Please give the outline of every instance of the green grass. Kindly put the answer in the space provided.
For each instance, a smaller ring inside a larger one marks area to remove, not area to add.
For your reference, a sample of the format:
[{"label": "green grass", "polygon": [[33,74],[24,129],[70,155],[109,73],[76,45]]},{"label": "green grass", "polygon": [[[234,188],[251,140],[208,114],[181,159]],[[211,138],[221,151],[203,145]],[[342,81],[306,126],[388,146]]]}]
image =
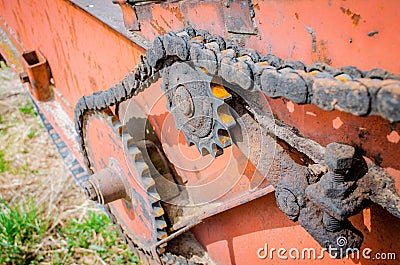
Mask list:
[{"label": "green grass", "polygon": [[19,107],[20,108],[18,108],[20,112],[24,114],[33,116],[37,116],[37,115],[36,111],[32,103],[29,99],[27,99],[24,105]]},{"label": "green grass", "polygon": [[37,255],[35,252],[35,246],[38,244],[45,233],[49,225],[49,223],[41,218],[41,210],[34,204],[32,200],[28,200],[25,204],[17,204],[11,205],[3,200],[0,203],[1,210],[0,215],[0,264],[34,264],[37,259]]},{"label": "green grass", "polygon": [[36,132],[34,128],[32,127],[30,127],[29,132],[28,130],[27,136],[29,139],[33,138],[36,134]]},{"label": "green grass", "polygon": [[4,173],[5,171],[9,170],[9,166],[10,162],[5,158],[5,154],[3,150],[0,150],[0,173]]},{"label": "green grass", "polygon": [[[127,248],[120,240],[118,232],[115,229],[106,215],[93,211],[89,211],[85,219],[80,222],[74,217],[69,224],[61,228],[58,232],[67,239],[67,245],[68,253],[63,258],[63,260],[70,258],[75,254],[75,250],[80,249],[86,249],[95,251],[102,260],[106,261],[110,264],[137,264],[138,260]],[[115,247],[126,250],[117,254],[112,251],[112,247]],[[96,238],[92,237],[96,234]]]},{"label": "green grass", "polygon": [[[62,225],[57,225],[53,231],[48,231],[51,225],[51,218],[44,216],[43,210],[39,207],[31,199],[23,204],[10,204],[0,199],[0,264],[13,264],[17,265],[30,264],[38,264],[41,262],[51,262],[51,264],[68,264],[72,263],[85,264],[93,264],[93,255],[108,264],[138,264],[139,260],[128,250],[126,245],[120,240],[119,235],[115,228],[106,215],[96,211],[89,211],[81,221],[76,218],[72,218]],[[57,244],[47,245],[45,250],[41,248],[47,244],[41,244],[49,235],[56,238]],[[91,256],[86,262],[81,256]]]}]

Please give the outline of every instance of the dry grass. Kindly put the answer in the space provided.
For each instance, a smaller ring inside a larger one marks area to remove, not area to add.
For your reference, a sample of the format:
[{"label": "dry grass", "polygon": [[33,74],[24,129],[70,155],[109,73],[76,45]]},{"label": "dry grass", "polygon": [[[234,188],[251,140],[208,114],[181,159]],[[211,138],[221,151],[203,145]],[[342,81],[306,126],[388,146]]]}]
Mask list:
[{"label": "dry grass", "polygon": [[107,219],[91,202],[87,201],[69,174],[35,112],[24,88],[12,71],[3,65],[0,74],[0,263],[9,264],[122,264],[129,262],[135,262],[136,258],[131,255],[119,238],[114,228]]}]

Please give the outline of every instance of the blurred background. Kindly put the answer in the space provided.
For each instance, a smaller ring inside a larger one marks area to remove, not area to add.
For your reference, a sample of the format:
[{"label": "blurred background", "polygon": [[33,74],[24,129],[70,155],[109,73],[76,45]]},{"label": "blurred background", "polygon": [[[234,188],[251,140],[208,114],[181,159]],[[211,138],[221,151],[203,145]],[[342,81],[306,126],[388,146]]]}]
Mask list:
[{"label": "blurred background", "polygon": [[139,264],[138,260],[127,248],[115,228],[106,215],[101,212],[91,201],[87,200],[64,165],[40,120],[26,90],[15,73],[1,61],[0,78],[0,264]]}]

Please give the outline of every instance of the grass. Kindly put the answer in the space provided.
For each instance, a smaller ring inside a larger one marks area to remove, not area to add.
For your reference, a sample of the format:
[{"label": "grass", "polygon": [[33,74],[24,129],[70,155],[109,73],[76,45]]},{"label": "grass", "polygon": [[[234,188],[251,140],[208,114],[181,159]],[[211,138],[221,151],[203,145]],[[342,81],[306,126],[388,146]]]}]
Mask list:
[{"label": "grass", "polygon": [[0,74],[0,264],[14,265],[27,264],[137,264],[138,260],[129,250],[120,237],[115,227],[104,213],[99,210],[92,202],[86,199],[83,193],[77,186],[73,178],[68,172],[41,123],[32,104],[17,77],[8,69],[1,69]]},{"label": "grass", "polygon": [[9,164],[10,162],[5,159],[5,155],[3,150],[0,150],[0,173],[4,173],[5,171],[9,170]]},{"label": "grass", "polygon": [[[58,225],[51,230],[52,222],[45,216],[43,208],[36,205],[33,199],[28,199],[23,203],[15,203],[11,204],[3,200],[0,201],[0,264],[14,264],[18,265],[29,264],[37,264],[47,262],[51,262],[51,264],[70,264],[74,262],[80,261],[80,264],[92,264],[88,261],[85,261],[85,257],[92,256],[108,264],[138,264],[138,259],[126,249],[127,247],[121,241],[117,232],[106,215],[97,211],[89,211],[82,220],[75,218],[70,219],[63,225]],[[49,245],[44,244],[52,234],[57,234],[57,240]]]},{"label": "grass", "polygon": [[49,226],[49,222],[41,217],[41,210],[30,200],[26,201],[25,204],[19,204],[11,205],[3,200],[0,203],[1,210],[0,215],[0,264],[34,264],[38,259],[38,255],[35,250],[35,246],[39,244]]},{"label": "grass", "polygon": [[29,99],[26,99],[25,104],[21,106],[17,109],[22,113],[27,115],[36,116],[37,116],[37,114],[32,103]]}]

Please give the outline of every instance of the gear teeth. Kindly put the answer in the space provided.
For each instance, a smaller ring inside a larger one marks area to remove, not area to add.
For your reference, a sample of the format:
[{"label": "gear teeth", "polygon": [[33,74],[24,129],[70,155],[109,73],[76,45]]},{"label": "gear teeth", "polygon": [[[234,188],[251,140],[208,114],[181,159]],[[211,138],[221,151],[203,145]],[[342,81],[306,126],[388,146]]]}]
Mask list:
[{"label": "gear teeth", "polygon": [[209,150],[211,150],[211,156],[212,154],[214,158],[222,154],[223,152],[222,148],[219,148],[216,143],[211,143],[210,147],[209,145]]},{"label": "gear teeth", "polygon": [[126,125],[121,125],[117,127],[117,129],[118,135],[122,137],[124,134],[127,134],[127,130]]},{"label": "gear teeth", "polygon": [[157,247],[157,251],[159,254],[163,254],[165,252],[165,248],[167,245],[167,243],[165,243],[161,244],[161,245]]},{"label": "gear teeth", "polygon": [[157,239],[161,240],[167,238],[168,236],[168,234],[164,231],[157,231]]},{"label": "gear teeth", "polygon": [[135,162],[140,160],[143,159],[143,156],[136,144],[134,140],[135,139],[130,138],[129,140],[128,138],[127,145],[128,151],[129,153],[135,161]]},{"label": "gear teeth", "polygon": [[161,219],[156,219],[156,228],[160,230],[162,230],[166,228],[167,226],[167,222],[166,224],[165,220]]},{"label": "gear teeth", "polygon": [[147,165],[144,161],[136,161],[136,165],[135,166],[140,176],[142,176],[142,177],[146,174],[150,174],[150,171]]},{"label": "gear teeth", "polygon": [[112,120],[114,116],[113,112],[109,109],[111,108],[107,108],[103,110],[103,113],[106,119],[106,121],[112,124]]},{"label": "gear teeth", "polygon": [[155,217],[160,217],[164,215],[164,211],[162,207],[158,205],[154,206],[153,207],[153,213]]},{"label": "gear teeth", "polygon": [[151,187],[155,186],[155,182],[153,178],[151,177],[144,177],[142,178],[144,187],[146,190],[146,191],[150,189]]},{"label": "gear teeth", "polygon": [[119,120],[118,116],[113,115],[111,121],[112,126],[115,128],[120,126],[121,124],[120,120]]},{"label": "gear teeth", "polygon": [[228,128],[230,128],[236,125],[236,122],[234,118],[230,113],[229,106],[226,104],[221,104],[217,109],[217,114],[221,122]]},{"label": "gear teeth", "polygon": [[191,140],[186,134],[182,133],[184,135],[186,143],[187,146],[191,146],[194,145],[194,141]]},{"label": "gear teeth", "polygon": [[161,199],[160,195],[158,193],[150,191],[147,191],[147,195],[148,193],[150,203],[153,204],[159,202]]},{"label": "gear teeth", "polygon": [[166,263],[170,260],[169,259],[166,255],[162,255],[164,256],[160,257],[161,261],[165,263]]}]

